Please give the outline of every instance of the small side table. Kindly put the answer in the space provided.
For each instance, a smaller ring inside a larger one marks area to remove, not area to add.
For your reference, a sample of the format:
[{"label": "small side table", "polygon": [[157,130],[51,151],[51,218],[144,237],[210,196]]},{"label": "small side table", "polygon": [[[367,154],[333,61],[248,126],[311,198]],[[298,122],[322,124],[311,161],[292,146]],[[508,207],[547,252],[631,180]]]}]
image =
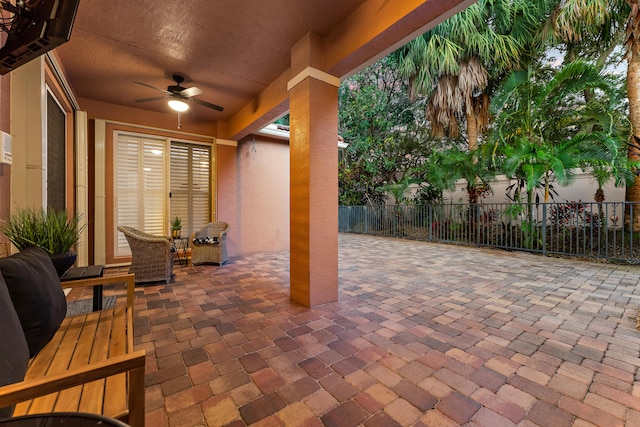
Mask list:
[{"label": "small side table", "polygon": [[187,253],[188,247],[189,239],[185,238],[175,238],[174,240],[176,249],[175,254],[178,261],[179,265],[183,265],[187,266],[188,264],[188,251]]},{"label": "small side table", "polygon": [[[90,265],[92,266],[76,267],[71,268],[59,279],[62,281],[67,281],[92,278],[102,277],[104,266],[102,265]],[[103,285],[95,285],[93,288],[93,311],[97,311],[102,310],[103,294]]]}]

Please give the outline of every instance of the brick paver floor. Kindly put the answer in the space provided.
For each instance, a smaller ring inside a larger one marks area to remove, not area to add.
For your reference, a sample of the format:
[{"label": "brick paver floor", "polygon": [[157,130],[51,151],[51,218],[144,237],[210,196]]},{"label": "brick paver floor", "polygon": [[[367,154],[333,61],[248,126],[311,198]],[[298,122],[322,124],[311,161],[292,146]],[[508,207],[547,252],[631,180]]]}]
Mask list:
[{"label": "brick paver floor", "polygon": [[356,235],[339,235],[339,301],[308,310],[289,301],[289,255],[287,251],[235,258],[226,266],[177,267],[174,282],[137,288],[136,336],[139,347],[147,350],[147,426],[461,426],[640,426],[640,332],[634,326],[640,302],[640,267],[541,257],[528,254]]}]

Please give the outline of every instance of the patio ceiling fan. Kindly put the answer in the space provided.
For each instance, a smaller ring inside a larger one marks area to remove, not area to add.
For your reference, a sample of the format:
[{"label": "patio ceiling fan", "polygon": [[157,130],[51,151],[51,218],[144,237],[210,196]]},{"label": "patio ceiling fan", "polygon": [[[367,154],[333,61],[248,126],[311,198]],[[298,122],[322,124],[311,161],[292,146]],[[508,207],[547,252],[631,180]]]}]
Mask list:
[{"label": "patio ceiling fan", "polygon": [[201,106],[219,111],[224,111],[223,107],[195,98],[197,96],[203,93],[203,91],[195,86],[187,88],[180,85],[185,81],[183,76],[175,74],[172,77],[176,84],[174,85],[169,85],[166,90],[141,82],[136,81],[135,83],[164,93],[165,95],[156,97],[144,98],[134,100],[137,102],[147,102],[167,99],[169,107],[176,111],[181,112],[187,111],[189,107],[188,103],[192,103]]}]

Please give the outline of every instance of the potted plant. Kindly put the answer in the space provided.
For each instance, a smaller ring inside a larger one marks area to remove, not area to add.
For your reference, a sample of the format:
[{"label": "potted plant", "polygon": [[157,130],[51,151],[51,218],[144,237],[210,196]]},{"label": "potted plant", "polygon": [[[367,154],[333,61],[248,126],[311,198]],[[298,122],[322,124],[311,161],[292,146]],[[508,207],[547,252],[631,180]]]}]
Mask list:
[{"label": "potted plant", "polygon": [[181,219],[177,216],[174,217],[170,219],[170,223],[172,234],[172,238],[177,239],[179,239],[181,234]]},{"label": "potted plant", "polygon": [[77,256],[72,250],[77,243],[85,226],[80,220],[80,215],[73,215],[69,216],[66,210],[44,209],[39,210],[26,208],[16,210],[0,221],[0,232],[6,236],[19,250],[36,245],[48,252],[60,277],[72,266]]}]

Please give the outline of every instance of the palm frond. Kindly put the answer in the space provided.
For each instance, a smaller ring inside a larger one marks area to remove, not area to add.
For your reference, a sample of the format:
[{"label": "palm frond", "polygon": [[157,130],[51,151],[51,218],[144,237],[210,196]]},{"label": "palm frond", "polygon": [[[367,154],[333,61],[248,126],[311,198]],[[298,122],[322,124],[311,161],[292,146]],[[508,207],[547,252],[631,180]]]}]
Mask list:
[{"label": "palm frond", "polygon": [[461,63],[457,83],[461,96],[470,100],[474,93],[484,91],[488,83],[488,72],[482,63],[476,57],[472,57]]}]

